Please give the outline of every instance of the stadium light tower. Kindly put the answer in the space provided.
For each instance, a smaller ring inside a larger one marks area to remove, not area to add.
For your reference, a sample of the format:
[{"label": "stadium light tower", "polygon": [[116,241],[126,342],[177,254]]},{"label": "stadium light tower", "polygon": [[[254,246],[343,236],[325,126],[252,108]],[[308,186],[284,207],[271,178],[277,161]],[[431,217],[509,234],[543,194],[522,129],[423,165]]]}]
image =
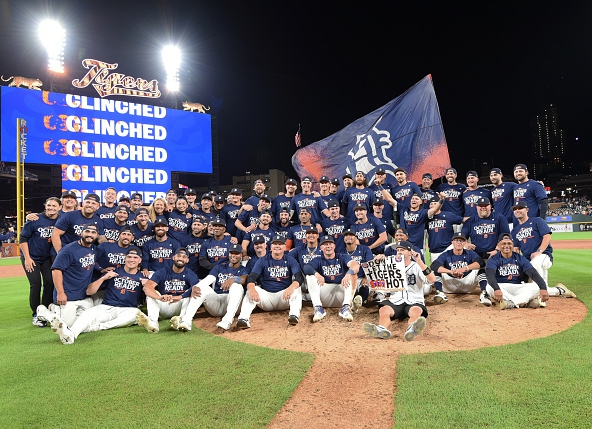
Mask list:
[{"label": "stadium light tower", "polygon": [[66,31],[57,21],[51,20],[45,20],[40,24],[39,33],[43,45],[46,49],[48,54],[48,67],[51,72],[60,73],[64,73],[64,52],[66,44]]},{"label": "stadium light tower", "polygon": [[178,47],[170,45],[171,46],[166,46],[163,50],[163,59],[167,76],[167,87],[169,91],[174,92],[179,91],[180,87],[179,78],[179,71],[181,63],[181,53]]}]

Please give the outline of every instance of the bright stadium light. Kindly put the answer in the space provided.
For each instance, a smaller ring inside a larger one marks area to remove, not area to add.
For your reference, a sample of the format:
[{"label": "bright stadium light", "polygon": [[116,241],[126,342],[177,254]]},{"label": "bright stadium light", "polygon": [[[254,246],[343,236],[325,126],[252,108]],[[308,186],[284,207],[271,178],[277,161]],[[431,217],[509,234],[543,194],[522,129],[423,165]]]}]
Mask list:
[{"label": "bright stadium light", "polygon": [[58,73],[64,73],[64,52],[66,44],[66,31],[57,21],[49,20],[45,20],[40,24],[39,33],[43,45],[46,49],[48,54],[48,66],[49,70]]},{"label": "bright stadium light", "polygon": [[170,45],[163,49],[163,59],[167,76],[167,87],[170,91],[177,92],[180,88],[179,75],[179,71],[181,63],[181,53],[178,47]]}]

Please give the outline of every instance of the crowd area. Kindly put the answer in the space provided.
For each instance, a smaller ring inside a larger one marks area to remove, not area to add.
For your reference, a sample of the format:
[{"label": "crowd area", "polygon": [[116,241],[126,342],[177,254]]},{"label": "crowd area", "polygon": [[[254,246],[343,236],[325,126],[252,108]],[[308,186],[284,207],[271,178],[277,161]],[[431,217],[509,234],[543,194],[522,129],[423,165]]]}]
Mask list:
[{"label": "crowd area", "polygon": [[563,201],[556,201],[562,203],[562,205],[549,211],[548,216],[563,216],[579,214],[590,216],[592,213],[591,202],[589,197],[569,197],[561,200]]},{"label": "crowd area", "polygon": [[105,189],[103,202],[95,193],[86,194],[81,204],[72,191],[46,200],[44,213],[29,214],[20,236],[22,264],[31,285],[30,302],[34,326],[50,326],[64,344],[72,344],[81,333],[139,324],[152,334],[160,330],[159,320],[169,319],[172,330],[191,331],[194,314],[203,306],[210,315],[221,318],[217,325],[222,331],[250,328],[250,315],[256,307],[264,311],[287,311],[289,325],[299,324],[303,302],[310,302],[314,310],[312,322],[319,322],[327,316],[327,308],[337,308],[340,319],[351,323],[362,306],[379,306],[379,321],[361,326],[366,335],[382,339],[391,338],[390,321],[410,319],[404,338],[410,342],[425,330],[428,314],[426,298],[435,304],[447,304],[447,294],[479,292],[479,302],[485,306],[498,305],[502,309],[545,307],[550,296],[576,297],[564,284],[548,287],[548,269],[554,264],[551,231],[544,220],[547,209],[547,195],[541,184],[528,178],[528,168],[518,163],[513,171],[516,182],[503,182],[500,168],[490,170],[491,188],[479,187],[476,171],[466,172],[464,183],[458,183],[455,168],[446,169],[445,182],[435,187],[430,173],[423,174],[421,183],[410,182],[402,167],[389,171],[379,167],[371,179],[362,171],[336,178],[320,177],[318,191],[313,191],[313,178],[287,179],[284,192],[274,196],[267,195],[265,183],[256,181],[252,195],[245,197],[239,189],[233,189],[226,198],[211,191],[198,197],[194,189],[168,190],[165,199],[156,199],[146,206],[140,193],[118,199],[116,188]]}]

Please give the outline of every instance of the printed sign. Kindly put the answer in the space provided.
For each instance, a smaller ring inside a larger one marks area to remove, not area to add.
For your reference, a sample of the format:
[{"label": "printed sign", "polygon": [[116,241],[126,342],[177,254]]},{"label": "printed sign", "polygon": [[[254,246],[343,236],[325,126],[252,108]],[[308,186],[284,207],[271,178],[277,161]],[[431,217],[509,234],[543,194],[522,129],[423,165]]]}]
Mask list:
[{"label": "printed sign", "polygon": [[381,261],[369,261],[361,264],[363,269],[369,281],[369,285],[371,290],[388,292],[392,292],[406,290],[407,286],[407,279],[405,273],[405,267],[403,257],[400,255],[386,257]]}]

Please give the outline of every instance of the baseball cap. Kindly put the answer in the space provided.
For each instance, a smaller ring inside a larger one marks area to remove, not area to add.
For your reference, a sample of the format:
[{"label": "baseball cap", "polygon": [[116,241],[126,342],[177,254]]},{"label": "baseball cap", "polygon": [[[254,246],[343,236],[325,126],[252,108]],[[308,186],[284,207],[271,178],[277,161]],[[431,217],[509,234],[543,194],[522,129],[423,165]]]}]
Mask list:
[{"label": "baseball cap", "polygon": [[347,173],[343,175],[342,178],[343,179],[347,178],[352,179],[353,179],[352,175],[349,173]]},{"label": "baseball cap", "polygon": [[432,174],[430,173],[425,173],[422,175],[422,179],[427,178],[431,180],[433,179]]},{"label": "baseball cap", "polygon": [[174,254],[176,255],[179,254],[184,254],[188,256],[190,255],[185,247],[181,247],[177,249],[176,250]]},{"label": "baseball cap", "polygon": [[373,203],[373,205],[384,205],[383,199],[381,198],[377,198]]},{"label": "baseball cap", "polygon": [[238,188],[232,188],[230,192],[230,194],[241,195],[242,195],[242,190],[241,190]]},{"label": "baseball cap", "polygon": [[478,199],[476,204],[479,206],[480,205],[484,205],[482,206],[488,205],[490,204],[490,200],[486,197],[482,197]]},{"label": "baseball cap", "polygon": [[213,201],[216,203],[222,202],[226,202],[225,201],[224,197],[220,195],[217,195],[215,196]]},{"label": "baseball cap", "polygon": [[520,209],[522,208],[526,208],[528,207],[526,203],[523,201],[518,201],[512,206],[512,210]]},{"label": "baseball cap", "polygon": [[131,199],[133,200],[140,199],[138,200],[143,200],[143,198],[142,194],[138,193],[134,193],[133,195],[132,193]]},{"label": "baseball cap", "polygon": [[187,188],[184,193],[184,195],[196,195],[196,193],[195,189],[191,188]]},{"label": "baseball cap", "polygon": [[402,172],[406,174],[406,173],[405,169],[404,169],[400,167],[397,168],[393,171],[395,172],[393,173]]},{"label": "baseball cap", "polygon": [[263,180],[259,179],[258,179],[254,181],[254,184],[264,184]]},{"label": "baseball cap", "polygon": [[311,212],[307,207],[303,207],[301,208],[300,208],[299,212],[300,214],[304,213],[308,213],[311,214]]},{"label": "baseball cap", "polygon": [[455,174],[457,174],[457,170],[454,168],[450,167],[451,168],[447,168],[445,171],[445,174],[451,172]]},{"label": "baseball cap", "polygon": [[528,171],[528,169],[526,165],[524,164],[516,164],[513,169],[513,171],[516,171],[518,169],[523,169],[527,171]]},{"label": "baseball cap", "polygon": [[98,228],[96,223],[88,222],[90,223],[83,224],[82,227],[82,231],[87,230],[93,230],[98,232]]},{"label": "baseball cap", "polygon": [[467,238],[461,233],[463,232],[457,232],[453,234],[452,240],[457,239],[457,238],[461,239],[465,241],[467,241]]},{"label": "baseball cap", "polygon": [[254,245],[255,244],[265,243],[266,241],[264,236],[260,234],[259,234],[255,236],[252,241]]},{"label": "baseball cap", "polygon": [[268,209],[264,209],[260,212],[259,216],[266,215],[272,216],[271,215],[271,211]]},{"label": "baseball cap", "polygon": [[376,170],[375,174],[386,174],[386,170],[384,168],[380,167]]},{"label": "baseball cap", "polygon": [[266,194],[262,194],[264,195],[261,195],[260,199],[263,199],[269,202],[271,202],[271,198]]},{"label": "baseball cap", "polygon": [[354,231],[353,230],[348,228],[349,229],[344,230],[342,234],[343,236],[348,235],[354,235],[354,236],[356,235]]},{"label": "baseball cap", "polygon": [[289,213],[290,213],[290,211],[288,207],[282,207],[279,212],[280,213],[284,213],[282,212]]},{"label": "baseball cap", "polygon": [[365,178],[366,174],[366,173],[360,170],[359,169],[356,173],[356,175],[359,174],[363,175]]},{"label": "baseball cap", "polygon": [[216,225],[226,227],[226,225],[225,221],[219,218],[217,218],[211,221],[211,225],[215,226]]},{"label": "baseball cap", "polygon": [[199,216],[193,216],[192,224],[196,222],[204,224],[206,223],[206,221],[205,217],[197,215]]},{"label": "baseball cap", "polygon": [[100,199],[98,195],[94,193],[88,193],[84,198],[85,202],[87,200],[92,200],[98,203],[100,203]]},{"label": "baseball cap", "polygon": [[321,244],[321,245],[327,242],[334,243],[334,240],[332,236],[326,235],[321,238],[319,244]]},{"label": "baseball cap", "polygon": [[134,246],[131,246],[127,248],[126,255],[132,254],[142,257],[142,252],[138,247]]},{"label": "baseball cap", "polygon": [[318,234],[320,234],[319,233],[316,227],[312,226],[310,226],[305,229],[305,234],[313,233]]},{"label": "baseball cap", "polygon": [[334,178],[333,180],[332,178],[331,184],[337,186],[341,185],[340,184],[340,182],[338,178]]},{"label": "baseball cap", "polygon": [[332,199],[328,201],[327,206],[329,208],[335,207],[339,207],[339,202],[336,200]]},{"label": "baseball cap", "polygon": [[176,195],[177,193],[175,189],[171,188],[168,190],[167,190],[166,194],[173,193]]},{"label": "baseball cap", "polygon": [[433,196],[432,196],[428,198],[426,202],[430,203],[435,202],[433,203],[438,203],[440,201],[439,197]]},{"label": "baseball cap", "polygon": [[212,200],[212,195],[209,193],[204,193],[201,197],[202,200],[207,199]]},{"label": "baseball cap", "polygon": [[159,216],[155,219],[154,226],[161,224],[162,225],[168,226],[168,222],[166,218],[167,217],[162,216]]},{"label": "baseball cap", "polygon": [[411,249],[412,251],[412,245],[407,241],[400,241],[398,242],[397,242],[396,246],[397,250],[398,248],[402,248],[410,251]]},{"label": "baseball cap", "polygon": [[501,169],[497,168],[492,168],[489,173],[490,175],[493,174],[500,174],[501,176],[502,172]]},{"label": "baseball cap", "polygon": [[408,236],[409,234],[407,229],[401,227],[396,229],[396,232],[400,232]]},{"label": "baseball cap", "polygon": [[237,244],[231,244],[228,249],[228,252],[231,253],[242,253],[242,248]]},{"label": "baseball cap", "polygon": [[466,177],[473,176],[473,177],[477,177],[477,178],[479,177],[476,171],[472,170],[471,170],[466,173]]},{"label": "baseball cap", "polygon": [[126,196],[122,196],[121,198],[120,196],[119,202],[125,201],[130,202],[131,202],[130,198]]},{"label": "baseball cap", "polygon": [[132,233],[131,228],[129,225],[124,225],[126,226],[121,227],[119,231],[120,233],[127,232]]},{"label": "baseball cap", "polygon": [[62,194],[61,198],[72,198],[77,199],[77,195],[72,191],[67,191]]},{"label": "baseball cap", "polygon": [[506,239],[514,241],[511,235],[512,234],[506,233],[502,233],[498,238],[498,242],[500,242]]},{"label": "baseball cap", "polygon": [[354,207],[354,212],[360,210],[367,210],[367,207],[361,204],[359,204]]},{"label": "baseball cap", "polygon": [[326,182],[330,182],[330,180],[328,176],[322,176],[319,180],[320,183]]},{"label": "baseball cap", "polygon": [[294,179],[290,178],[286,180],[285,184],[297,185],[297,181]]},{"label": "baseball cap", "polygon": [[129,208],[127,206],[123,205],[118,205],[115,211],[115,212],[124,211],[127,213],[129,213]]},{"label": "baseball cap", "polygon": [[302,182],[311,182],[312,184],[312,179],[308,176],[306,176],[302,178],[301,181]]},{"label": "baseball cap", "polygon": [[272,238],[271,243],[274,243],[278,242],[282,244],[285,244],[286,242],[285,238],[280,235],[276,235]]},{"label": "baseball cap", "polygon": [[143,214],[149,215],[149,212],[147,208],[141,207],[135,211],[135,215],[137,216]]}]

